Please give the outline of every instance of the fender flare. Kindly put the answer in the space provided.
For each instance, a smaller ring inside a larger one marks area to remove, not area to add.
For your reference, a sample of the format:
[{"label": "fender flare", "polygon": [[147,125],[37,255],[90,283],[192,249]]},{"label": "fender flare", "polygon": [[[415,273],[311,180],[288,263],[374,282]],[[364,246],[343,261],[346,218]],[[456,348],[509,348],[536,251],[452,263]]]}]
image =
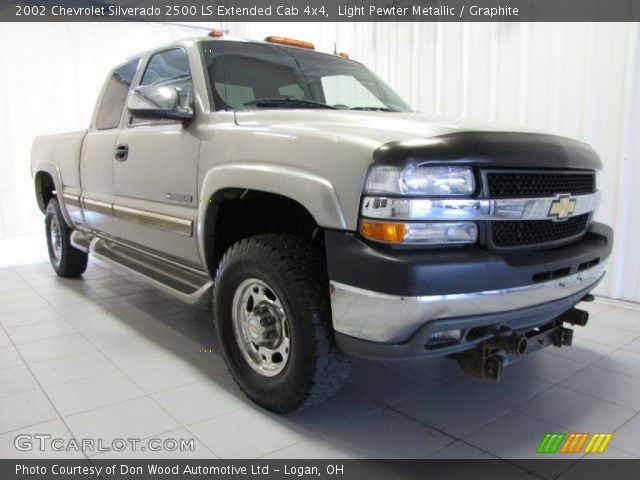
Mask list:
[{"label": "fender flare", "polygon": [[341,206],[332,184],[326,179],[315,174],[299,169],[278,165],[272,165],[256,163],[228,163],[210,169],[204,176],[199,195],[201,206],[198,213],[197,229],[199,252],[205,252],[204,225],[208,208],[208,204],[218,191],[230,188],[253,190],[276,194],[292,199],[304,207],[312,216],[320,227],[346,230],[346,223]]},{"label": "fender flare", "polygon": [[[61,174],[58,166],[52,162],[42,161],[35,164],[33,171],[34,187],[37,188],[35,184],[36,178],[39,173],[46,173],[50,175],[54,183],[55,189],[57,193],[56,197],[58,202],[66,224],[70,228],[75,228],[73,222],[72,222],[66,207],[63,195],[63,184]],[[39,193],[36,189],[36,195]]]}]

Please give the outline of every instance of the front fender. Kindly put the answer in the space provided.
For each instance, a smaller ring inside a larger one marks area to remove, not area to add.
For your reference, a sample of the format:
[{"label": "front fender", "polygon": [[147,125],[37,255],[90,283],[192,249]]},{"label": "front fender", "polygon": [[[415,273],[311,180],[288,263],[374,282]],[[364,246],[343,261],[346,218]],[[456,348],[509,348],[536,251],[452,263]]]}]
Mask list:
[{"label": "front fender", "polygon": [[247,189],[266,192],[280,195],[290,198],[303,206],[313,217],[319,226],[325,228],[345,230],[347,228],[342,208],[332,184],[326,179],[317,175],[303,170],[285,166],[256,163],[231,163],[220,165],[209,170],[204,176],[200,190],[201,207],[198,213],[198,240],[200,251],[205,251],[203,228],[207,209],[205,204],[210,201],[218,191],[229,188]]}]

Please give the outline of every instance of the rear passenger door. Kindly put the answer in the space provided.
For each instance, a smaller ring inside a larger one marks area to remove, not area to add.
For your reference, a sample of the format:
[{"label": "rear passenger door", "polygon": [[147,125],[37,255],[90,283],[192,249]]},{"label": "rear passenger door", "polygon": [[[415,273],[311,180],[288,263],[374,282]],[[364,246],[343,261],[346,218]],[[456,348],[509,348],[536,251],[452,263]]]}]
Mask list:
[{"label": "rear passenger door", "polygon": [[[127,150],[127,158],[115,163],[115,193],[114,210],[119,238],[195,266],[200,266],[194,227],[197,216],[197,173],[200,142],[195,125],[175,120],[153,120],[137,118],[127,111],[127,125],[119,134],[116,144]],[[162,85],[177,88],[183,105],[190,105],[193,97],[191,74],[187,52],[181,48],[172,48],[150,55],[141,76],[140,85]]]},{"label": "rear passenger door", "polygon": [[114,182],[114,164],[116,160],[116,143],[120,130],[126,99],[136,74],[140,59],[134,59],[114,69],[103,88],[90,129],[85,138],[81,162],[81,177],[82,187],[81,202],[86,223],[93,229],[112,235],[117,234],[111,206],[115,195]]}]

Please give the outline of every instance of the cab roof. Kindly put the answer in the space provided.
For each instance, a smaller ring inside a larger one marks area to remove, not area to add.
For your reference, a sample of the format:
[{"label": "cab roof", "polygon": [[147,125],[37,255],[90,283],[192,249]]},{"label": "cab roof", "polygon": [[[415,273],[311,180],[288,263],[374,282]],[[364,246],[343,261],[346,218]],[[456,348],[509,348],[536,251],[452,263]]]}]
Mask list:
[{"label": "cab roof", "polygon": [[[179,39],[139,53],[128,57],[127,61],[143,57],[149,53],[174,47],[180,47],[187,48],[194,44],[198,44],[206,42],[222,42],[227,41],[276,46],[282,48],[290,48],[296,50],[302,50],[314,52],[323,55],[327,55],[333,57],[339,57],[339,55],[312,49],[308,49],[292,45],[268,42],[264,40],[255,40],[225,35],[224,37],[214,37],[208,36],[188,37],[183,39]],[[340,56],[340,58],[360,63],[354,60]]]}]

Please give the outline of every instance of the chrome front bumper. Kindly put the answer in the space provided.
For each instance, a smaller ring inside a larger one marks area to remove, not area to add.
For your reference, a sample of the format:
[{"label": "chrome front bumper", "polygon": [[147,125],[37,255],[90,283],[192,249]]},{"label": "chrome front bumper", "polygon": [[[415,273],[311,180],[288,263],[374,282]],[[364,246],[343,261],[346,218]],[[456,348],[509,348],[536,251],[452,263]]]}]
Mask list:
[{"label": "chrome front bumper", "polygon": [[331,302],[334,328],[337,333],[372,342],[395,344],[405,342],[415,332],[429,322],[444,319],[487,315],[518,310],[563,299],[595,286],[605,274],[606,260],[597,265],[566,277],[519,287],[470,293],[411,297],[390,295],[363,289],[331,281]]}]

